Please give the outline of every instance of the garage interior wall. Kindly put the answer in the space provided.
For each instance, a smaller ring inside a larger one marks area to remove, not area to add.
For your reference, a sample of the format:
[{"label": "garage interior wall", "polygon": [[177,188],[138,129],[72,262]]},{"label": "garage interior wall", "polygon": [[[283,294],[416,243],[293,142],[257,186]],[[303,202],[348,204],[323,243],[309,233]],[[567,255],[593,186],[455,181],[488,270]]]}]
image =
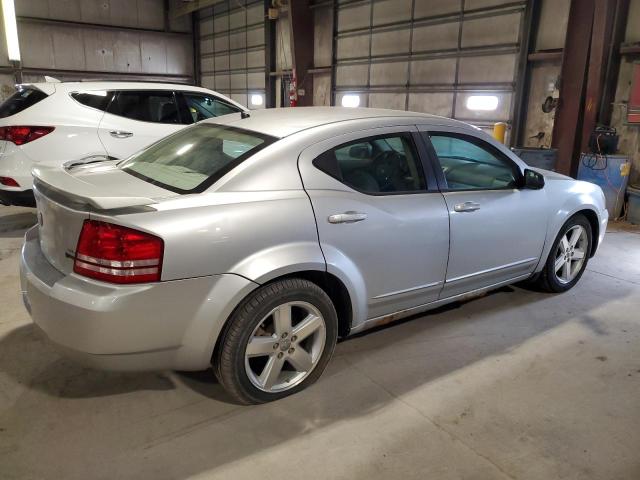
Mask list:
[{"label": "garage interior wall", "polygon": [[[515,84],[517,80],[517,63],[521,42],[521,26],[526,3],[501,0],[397,0],[361,1],[345,0],[339,2],[337,9],[334,102],[339,105],[344,94],[358,94],[363,106],[427,112],[468,121],[487,128],[497,121],[513,122]],[[490,95],[498,97],[498,105],[496,110],[472,110],[466,107],[468,98],[474,95]]]},{"label": "garage interior wall", "polygon": [[[193,39],[191,31],[191,18],[187,16],[171,19],[166,10],[178,4],[180,0],[172,0],[168,3],[163,0],[15,0],[15,4],[21,53],[21,75],[24,82],[43,80],[43,74],[63,80],[94,79],[107,79],[111,78],[135,80],[169,81],[183,83],[193,83]],[[5,52],[6,48],[2,33],[2,60],[6,74],[10,71]],[[12,78],[3,78],[3,84],[15,84]]]},{"label": "garage interior wall", "polygon": [[[210,88],[228,96],[242,104],[254,108],[264,107],[266,103],[266,74],[265,3],[261,0],[226,0],[211,7],[200,10],[198,14],[199,30],[199,50],[201,85]],[[253,95],[259,95],[262,99],[261,105],[250,101]]]},{"label": "garage interior wall", "polygon": [[[552,143],[552,135],[556,109],[546,113],[542,111],[542,105],[548,96],[557,97],[562,61],[562,54],[565,42],[571,0],[542,0],[538,30],[535,35],[534,51],[529,56],[529,93],[524,134],[522,145],[528,147],[550,147]],[[640,53],[637,47],[640,43],[640,0],[630,0],[623,44],[614,46],[622,52],[614,103],[612,107],[611,126],[615,127],[619,135],[618,154],[628,155],[632,164],[630,184],[640,184],[640,127],[628,124],[626,120],[627,108],[632,79],[633,64],[640,61]]]}]

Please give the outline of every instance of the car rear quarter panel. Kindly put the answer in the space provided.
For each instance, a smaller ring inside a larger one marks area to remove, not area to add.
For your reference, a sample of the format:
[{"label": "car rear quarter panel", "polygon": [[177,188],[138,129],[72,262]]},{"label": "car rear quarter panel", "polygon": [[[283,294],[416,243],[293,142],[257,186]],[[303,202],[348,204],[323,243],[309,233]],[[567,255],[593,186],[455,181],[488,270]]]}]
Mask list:
[{"label": "car rear quarter panel", "polygon": [[99,110],[84,106],[72,99],[64,89],[58,89],[53,94],[25,110],[3,120],[2,124],[13,125],[33,125],[54,126],[56,130],[43,137],[20,147],[27,157],[37,163],[61,164],[70,160],[75,160],[92,155],[105,155],[105,150],[99,140],[97,133],[97,127],[103,112]]},{"label": "car rear quarter panel", "polygon": [[234,273],[259,283],[263,283],[276,276],[300,269],[313,269],[324,270],[324,260],[318,243],[314,217],[308,198],[302,190],[286,191],[244,192],[201,194],[199,199],[204,205],[184,207],[180,199],[166,201],[159,205],[159,211],[113,217],[93,214],[92,218],[120,224],[143,230],[159,236],[164,240],[164,251],[162,271],[162,280],[171,280],[227,273]]}]

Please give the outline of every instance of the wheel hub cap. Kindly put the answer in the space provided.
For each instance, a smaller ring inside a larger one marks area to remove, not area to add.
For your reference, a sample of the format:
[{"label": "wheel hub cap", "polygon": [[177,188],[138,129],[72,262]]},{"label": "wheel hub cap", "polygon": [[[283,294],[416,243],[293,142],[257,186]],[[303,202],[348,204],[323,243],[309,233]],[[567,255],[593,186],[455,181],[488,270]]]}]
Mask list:
[{"label": "wheel hub cap", "polygon": [[291,340],[287,339],[283,340],[281,340],[280,345],[280,350],[284,352],[285,351],[289,350],[289,349],[291,345]]}]

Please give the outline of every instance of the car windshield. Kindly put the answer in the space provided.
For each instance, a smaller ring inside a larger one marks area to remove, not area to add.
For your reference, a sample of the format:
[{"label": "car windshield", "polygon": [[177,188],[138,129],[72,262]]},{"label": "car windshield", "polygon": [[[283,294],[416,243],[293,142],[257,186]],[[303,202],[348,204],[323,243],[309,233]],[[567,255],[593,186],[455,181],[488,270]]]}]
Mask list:
[{"label": "car windshield", "polygon": [[272,137],[234,127],[212,124],[199,124],[180,131],[156,143],[125,161],[120,166],[125,172],[166,189],[180,193],[195,193],[203,191],[250,156],[276,140]]}]

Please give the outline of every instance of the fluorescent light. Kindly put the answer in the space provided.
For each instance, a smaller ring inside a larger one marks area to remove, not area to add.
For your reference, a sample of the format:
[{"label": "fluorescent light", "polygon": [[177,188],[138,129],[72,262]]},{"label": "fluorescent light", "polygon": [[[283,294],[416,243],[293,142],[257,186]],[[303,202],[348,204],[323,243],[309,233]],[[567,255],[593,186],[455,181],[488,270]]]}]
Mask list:
[{"label": "fluorescent light", "polygon": [[343,107],[347,107],[354,108],[359,106],[360,104],[360,96],[356,94],[344,94],[341,100],[341,104]]},{"label": "fluorescent light", "polygon": [[496,110],[499,102],[498,96],[488,95],[476,95],[474,96],[469,96],[467,99],[466,105],[469,110],[473,110],[492,111]]},{"label": "fluorescent light", "polygon": [[14,1],[12,0],[2,0],[2,8],[7,47],[8,59],[12,61],[20,61],[20,53],[16,19]]},{"label": "fluorescent light", "polygon": [[253,106],[262,106],[264,102],[263,97],[261,94],[252,94],[250,98],[250,104]]}]

